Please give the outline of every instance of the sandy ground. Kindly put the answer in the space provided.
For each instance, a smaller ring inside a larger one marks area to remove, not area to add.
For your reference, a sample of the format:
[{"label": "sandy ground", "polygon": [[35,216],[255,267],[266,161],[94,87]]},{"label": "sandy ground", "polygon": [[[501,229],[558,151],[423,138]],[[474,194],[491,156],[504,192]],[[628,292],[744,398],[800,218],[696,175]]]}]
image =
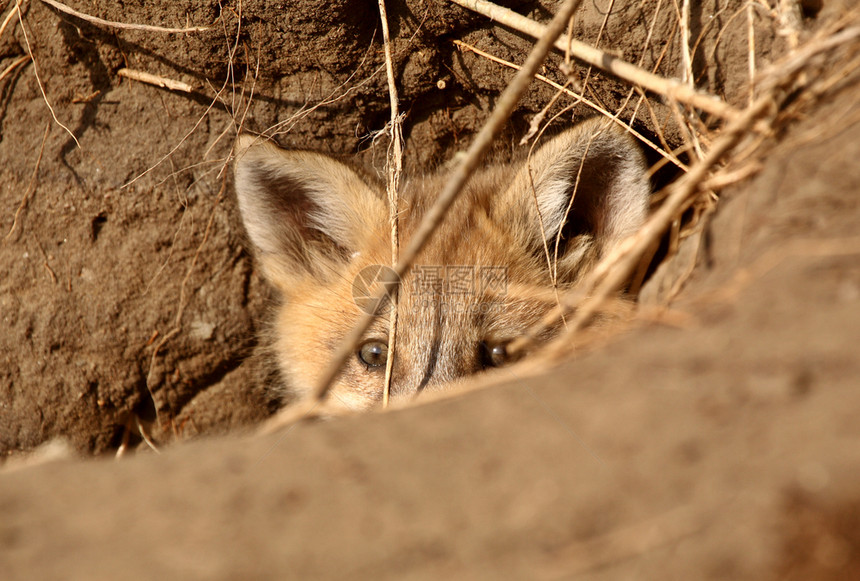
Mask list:
[{"label": "sandy ground", "polygon": [[[255,329],[269,299],[243,246],[234,203],[220,192],[215,173],[158,169],[136,186],[120,188],[161,156],[182,139],[207,103],[117,81],[108,74],[121,64],[123,43],[112,44],[81,23],[76,28],[35,2],[27,15],[46,68],[68,66],[69,76],[47,82],[87,147],[78,151],[56,127],[47,135],[37,184],[13,233],[0,249],[5,276],[0,285],[4,331],[0,340],[0,441],[10,458],[0,472],[0,565],[4,579],[196,578],[597,579],[848,579],[860,577],[860,455],[858,330],[860,326],[860,122],[857,83],[847,83],[776,139],[757,178],[724,191],[693,276],[659,322],[646,310],[624,335],[535,376],[512,374],[497,386],[394,412],[303,424],[264,438],[241,429],[272,413],[263,371],[253,357]],[[4,236],[29,185],[48,119],[32,74],[3,84],[2,195]],[[128,418],[151,418],[155,410],[172,420],[156,436],[187,441],[111,460]],[[143,40],[123,39],[138,65],[155,62],[191,74],[219,70],[216,56],[191,70],[183,60],[205,55],[193,42],[169,62]],[[229,144],[217,140],[230,115],[206,118],[207,131],[192,135],[173,163],[183,168],[212,146],[225,155]],[[107,453],[101,457],[70,457],[41,464],[20,454],[58,436],[66,437],[78,454]],[[263,126],[288,109],[284,84],[262,94]],[[436,17],[432,35],[468,31],[469,16]],[[0,38],[3,67],[21,48],[20,32]],[[338,125],[332,120],[304,124],[291,138],[298,140]],[[156,16],[131,7],[128,15],[104,9],[103,18],[153,21]],[[333,150],[349,150],[351,126],[333,134]],[[85,97],[102,86],[97,102],[74,103],[77,82]],[[414,136],[431,136],[437,127],[429,114]],[[307,72],[270,66],[291,83]],[[180,328],[153,358],[154,349],[175,326]],[[250,21],[264,8],[250,4],[245,15]]]}]

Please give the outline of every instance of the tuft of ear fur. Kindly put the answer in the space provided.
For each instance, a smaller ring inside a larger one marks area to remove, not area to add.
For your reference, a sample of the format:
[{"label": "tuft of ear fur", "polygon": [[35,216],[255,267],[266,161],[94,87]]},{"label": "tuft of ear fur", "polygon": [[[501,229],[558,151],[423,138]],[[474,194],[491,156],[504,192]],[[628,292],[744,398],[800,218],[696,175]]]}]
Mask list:
[{"label": "tuft of ear fur", "polygon": [[557,243],[558,273],[563,281],[570,282],[594,261],[645,223],[651,187],[646,177],[646,164],[643,153],[632,137],[608,120],[596,118],[583,122],[555,137],[539,148],[518,172],[511,186],[503,195],[500,209],[507,219],[518,220],[515,215],[523,215],[528,222],[523,243],[543,254],[546,247],[551,257],[555,257]]},{"label": "tuft of ear fur", "polygon": [[262,138],[244,134],[238,137],[235,147],[234,176],[239,207],[247,233],[267,277],[277,284],[287,284],[298,276],[309,275],[324,277],[331,274],[360,248],[365,236],[384,223],[387,212],[384,200],[371,185],[350,167],[330,157],[312,152],[285,150]]}]

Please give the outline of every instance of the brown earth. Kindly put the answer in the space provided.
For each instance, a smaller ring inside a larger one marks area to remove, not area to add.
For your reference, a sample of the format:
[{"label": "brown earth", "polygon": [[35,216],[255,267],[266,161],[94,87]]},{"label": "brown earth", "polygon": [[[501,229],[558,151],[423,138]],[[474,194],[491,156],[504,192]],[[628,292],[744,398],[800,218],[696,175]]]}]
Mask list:
[{"label": "brown earth", "polygon": [[[14,24],[0,38],[0,71],[26,53],[29,40],[47,98],[82,146],[52,120],[30,62],[0,81],[0,429],[0,453],[11,458],[0,476],[0,567],[4,578],[335,578],[561,578],[846,579],[860,577],[860,446],[857,331],[860,326],[860,142],[856,74],[775,139],[758,178],[724,192],[694,275],[662,325],[641,320],[628,334],[545,373],[405,410],[303,425],[264,439],[234,433],[272,413],[266,366],[254,354],[256,331],[272,298],[243,247],[241,226],[224,167],[237,126],[278,134],[282,143],[350,155],[380,169],[386,145],[371,138],[389,119],[375,2],[305,2],[281,3],[100,3],[68,2],[75,9],[109,20],[170,26],[213,25],[213,31],[178,35],[99,28],[36,2],[23,4],[27,36]],[[455,38],[512,61],[522,62],[530,42],[448,4],[411,1],[388,5],[408,135],[407,162],[411,170],[439,165],[468,143],[512,73],[451,45]],[[740,106],[746,103],[746,20],[705,1],[692,17],[704,37],[696,64],[701,86]],[[659,71],[676,76],[680,59],[673,6],[663,5],[649,50],[641,50],[656,2],[617,2],[600,43],[650,67],[667,45]],[[113,453],[136,418],[148,425],[163,454],[142,453],[123,461],[69,459],[34,467],[19,455],[61,436],[80,454]],[[504,160],[552,93],[537,84],[526,97],[493,155]],[[194,93],[171,92],[117,76],[123,66],[191,83]],[[762,64],[786,50],[769,20],[757,17],[756,47]],[[581,40],[596,43],[603,3],[584,3],[576,27]],[[610,111],[623,102],[625,85],[598,74],[590,82]],[[840,3],[825,1],[820,12],[805,2],[810,29],[839,12]],[[514,7],[546,21],[552,4],[519,2]],[[639,129],[651,136],[657,129],[644,114]],[[230,433],[223,436],[165,446],[169,441]],[[660,121],[671,116],[655,104]]]}]

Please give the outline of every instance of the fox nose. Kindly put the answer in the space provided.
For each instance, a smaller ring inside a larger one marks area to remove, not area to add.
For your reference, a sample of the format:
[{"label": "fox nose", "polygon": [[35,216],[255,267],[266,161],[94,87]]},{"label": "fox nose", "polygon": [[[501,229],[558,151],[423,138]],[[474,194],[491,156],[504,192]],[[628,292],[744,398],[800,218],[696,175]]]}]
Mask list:
[{"label": "fox nose", "polygon": [[450,341],[434,340],[421,346],[417,356],[408,357],[395,355],[395,366],[392,387],[392,395],[403,397],[413,396],[425,390],[432,390],[461,378],[475,373],[482,368],[476,345],[474,349],[467,345],[463,345]]}]

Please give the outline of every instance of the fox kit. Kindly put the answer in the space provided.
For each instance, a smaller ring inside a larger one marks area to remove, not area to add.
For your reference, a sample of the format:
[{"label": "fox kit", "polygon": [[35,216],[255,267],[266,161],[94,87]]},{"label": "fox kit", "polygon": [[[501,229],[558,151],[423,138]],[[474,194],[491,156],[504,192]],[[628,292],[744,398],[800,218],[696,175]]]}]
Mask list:
[{"label": "fox kit", "polygon": [[[390,392],[393,400],[440,388],[468,375],[507,363],[506,344],[527,330],[555,305],[554,287],[562,291],[575,285],[602,255],[640,226],[645,219],[650,191],[642,152],[627,134],[606,121],[591,119],[551,139],[520,166],[491,166],[475,174],[400,286],[398,298],[398,326]],[[336,348],[362,314],[354,298],[355,282],[361,281],[370,266],[391,264],[389,214],[384,187],[363,173],[323,154],[284,150],[260,138],[242,134],[236,144],[235,183],[242,219],[262,273],[283,295],[272,330],[272,348],[287,393],[300,397],[313,389]],[[387,308],[371,327],[329,392],[332,405],[365,410],[381,400],[388,352]],[[401,192],[399,222],[401,243],[405,245],[445,184],[445,176],[431,175],[406,181]]]}]

